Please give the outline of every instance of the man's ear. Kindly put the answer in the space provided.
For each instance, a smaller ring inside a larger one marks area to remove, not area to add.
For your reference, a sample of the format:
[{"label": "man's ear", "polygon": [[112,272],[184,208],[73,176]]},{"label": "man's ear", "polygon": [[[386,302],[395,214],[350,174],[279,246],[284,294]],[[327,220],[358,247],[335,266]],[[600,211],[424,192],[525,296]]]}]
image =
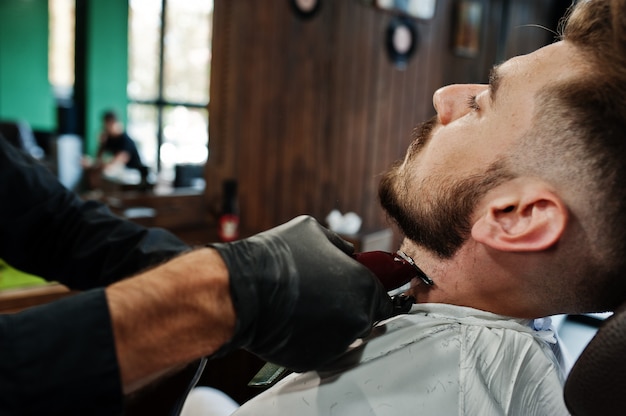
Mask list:
[{"label": "man's ear", "polygon": [[492,195],[488,194],[477,219],[474,223],[472,229],[472,237],[477,241],[485,245],[501,251],[518,252],[540,251],[548,249],[560,239],[566,227],[568,216],[568,211],[564,201],[550,188],[539,181],[529,183],[511,183]]}]

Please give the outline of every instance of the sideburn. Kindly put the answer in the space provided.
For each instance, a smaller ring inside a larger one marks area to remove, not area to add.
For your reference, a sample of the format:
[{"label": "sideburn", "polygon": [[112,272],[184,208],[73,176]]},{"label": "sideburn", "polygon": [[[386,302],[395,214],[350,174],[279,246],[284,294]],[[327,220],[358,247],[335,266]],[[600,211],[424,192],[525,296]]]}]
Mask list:
[{"label": "sideburn", "polygon": [[[399,175],[397,165],[384,175],[379,186],[379,199],[382,206],[406,237],[435,254],[442,259],[450,259],[468,239],[471,231],[470,219],[477,203],[489,190],[514,177],[505,167],[502,161],[492,165],[485,172],[455,181],[432,177],[425,178],[420,184],[408,187],[412,184],[401,185],[402,179]],[[428,198],[420,199],[418,194],[413,200],[409,192],[419,192],[423,189]]]}]

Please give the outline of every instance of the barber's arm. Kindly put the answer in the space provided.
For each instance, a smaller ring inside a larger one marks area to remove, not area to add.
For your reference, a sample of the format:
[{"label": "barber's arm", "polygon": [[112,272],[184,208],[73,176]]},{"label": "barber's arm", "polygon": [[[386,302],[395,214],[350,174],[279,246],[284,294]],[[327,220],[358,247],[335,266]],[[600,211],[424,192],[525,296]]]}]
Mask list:
[{"label": "barber's arm", "polygon": [[113,156],[112,160],[107,163],[107,166],[111,165],[115,165],[124,166],[127,164],[130,159],[130,154],[128,151],[122,150],[118,152]]},{"label": "barber's arm", "polygon": [[168,368],[183,364],[201,356],[224,353],[239,348],[244,348],[264,359],[297,371],[319,368],[341,355],[354,340],[367,334],[375,322],[390,317],[393,312],[392,304],[383,287],[369,271],[348,256],[352,247],[308,217],[299,217],[281,226],[247,239],[227,244],[214,244],[215,249],[203,248],[183,255],[146,273],[110,286],[107,291],[122,378],[126,391],[131,391],[143,380]]},{"label": "barber's arm", "polygon": [[[111,216],[105,206],[80,200],[65,188],[45,169],[0,138],[0,256],[16,268],[81,289],[109,285],[106,290],[96,289],[0,319],[0,413],[9,414],[14,410],[34,414],[71,414],[115,413],[121,406],[120,390],[131,391],[144,380],[200,357],[244,348],[269,361],[299,371],[317,368],[339,356],[356,338],[366,335],[376,321],[390,317],[393,309],[388,295],[373,274],[350,257],[351,247],[307,216],[247,239],[188,252],[189,248],[165,230],[148,229]],[[136,277],[111,283],[142,270]]]},{"label": "barber's arm", "polygon": [[348,256],[351,247],[309,217],[300,217],[284,225],[245,240],[192,251],[103,289],[95,289],[12,315],[0,316],[0,414],[120,414],[122,407],[122,391],[129,393],[163,373],[199,358],[243,348],[267,360],[298,371],[319,368],[342,354],[352,341],[367,334],[375,322],[391,316],[393,307],[385,291],[372,273]]},{"label": "barber's arm", "polygon": [[[85,202],[63,187],[49,171],[0,137],[0,257],[18,269],[35,274],[48,280],[56,280],[74,289],[102,287],[169,259],[190,248],[166,230],[148,229],[113,216],[104,205],[91,202]],[[120,414],[122,406],[122,390],[107,299],[103,289],[95,289],[12,315],[0,315],[0,414]]]},{"label": "barber's arm", "polygon": [[170,233],[160,229],[149,229],[113,216],[106,206],[92,201],[83,201],[61,185],[48,169],[11,146],[8,142],[0,138],[0,218],[0,257],[16,268],[42,277],[48,280],[57,280],[74,289],[101,287],[163,261],[189,249],[184,243]]}]

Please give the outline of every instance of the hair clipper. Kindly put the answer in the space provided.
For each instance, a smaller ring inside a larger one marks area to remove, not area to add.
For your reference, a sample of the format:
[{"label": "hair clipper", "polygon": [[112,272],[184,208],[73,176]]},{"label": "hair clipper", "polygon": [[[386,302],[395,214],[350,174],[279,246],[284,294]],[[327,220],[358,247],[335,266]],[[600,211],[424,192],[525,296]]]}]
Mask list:
[{"label": "hair clipper", "polygon": [[[366,267],[375,275],[389,293],[409,283],[413,278],[417,277],[428,286],[432,286],[434,283],[415,263],[412,258],[401,251],[394,253],[396,254],[383,251],[371,251],[352,254],[353,258]],[[394,306],[397,313],[404,313],[408,312],[415,300],[412,296],[398,295],[393,297]]]}]

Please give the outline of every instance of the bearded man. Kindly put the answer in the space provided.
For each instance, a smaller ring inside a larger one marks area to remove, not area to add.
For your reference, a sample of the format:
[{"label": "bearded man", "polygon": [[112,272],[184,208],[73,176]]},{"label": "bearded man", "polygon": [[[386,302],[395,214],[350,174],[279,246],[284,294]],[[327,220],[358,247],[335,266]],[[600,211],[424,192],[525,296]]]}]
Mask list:
[{"label": "bearded man", "polygon": [[610,310],[625,299],[626,199],[626,97],[626,5],[625,1],[580,1],[568,18],[562,40],[527,55],[514,58],[492,69],[489,85],[452,85],[438,90],[432,99],[438,116],[419,127],[405,157],[382,178],[379,194],[382,205],[406,236],[400,250],[412,257],[434,284],[415,278],[410,293],[418,300],[409,314],[390,319],[378,326],[369,337],[324,371],[294,374],[244,405],[235,415],[262,414],[339,415],[516,415],[568,415],[561,390],[566,371],[552,348],[556,343],[553,331],[535,324],[534,319],[560,313],[575,313]]}]

